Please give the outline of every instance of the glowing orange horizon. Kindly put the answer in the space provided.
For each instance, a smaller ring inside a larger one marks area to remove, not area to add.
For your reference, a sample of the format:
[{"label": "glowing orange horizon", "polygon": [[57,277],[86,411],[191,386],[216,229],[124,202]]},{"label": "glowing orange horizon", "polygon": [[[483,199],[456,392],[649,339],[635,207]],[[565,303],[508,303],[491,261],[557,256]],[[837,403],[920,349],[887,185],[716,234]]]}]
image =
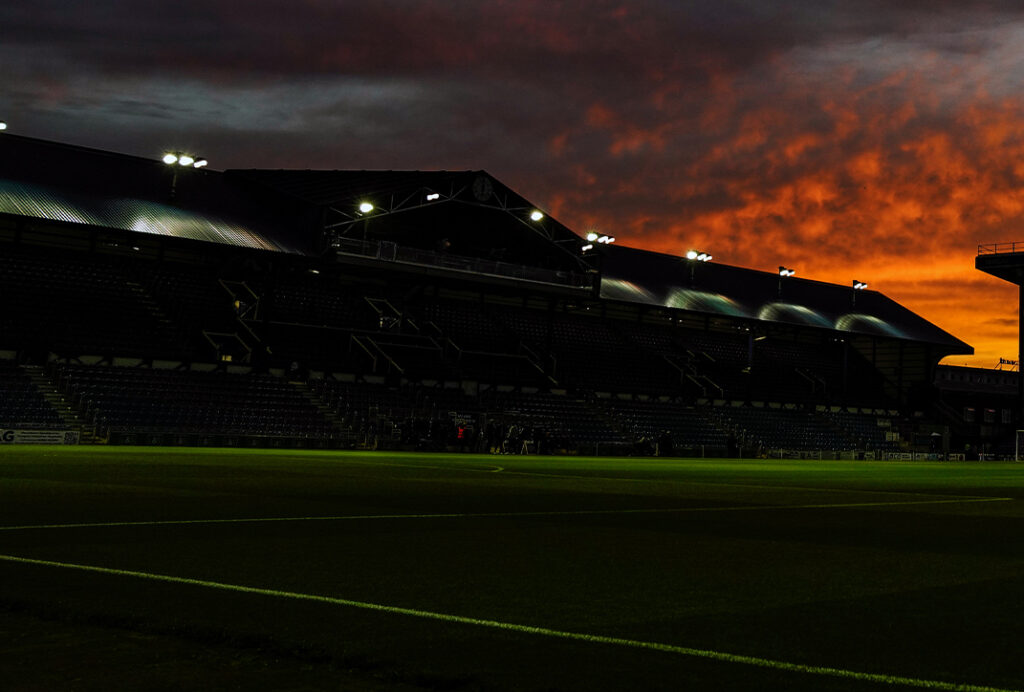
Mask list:
[{"label": "glowing orange horizon", "polygon": [[[973,268],[979,244],[1024,240],[1024,103],[1015,98],[996,99],[980,91],[965,103],[939,98],[932,81],[907,69],[881,75],[873,82],[841,71],[830,94],[781,58],[775,64],[776,78],[768,80],[779,91],[770,99],[743,99],[754,87],[724,74],[713,79],[713,95],[700,115],[644,131],[607,104],[596,104],[587,111],[586,129],[605,135],[608,156],[623,158],[638,149],[650,161],[664,158],[667,142],[684,137],[698,122],[700,139],[685,162],[664,171],[646,163],[635,177],[616,183],[615,196],[657,200],[656,204],[630,211],[613,231],[622,244],[678,255],[695,246],[714,253],[716,261],[771,271],[780,264],[796,267],[802,277],[842,284],[859,279],[975,348],[975,355],[951,356],[944,362],[994,368],[1002,358],[1017,359],[1017,287]],[[564,190],[552,200],[572,224],[597,225],[618,210],[592,208],[595,197]],[[583,187],[591,187],[596,176],[580,165],[574,174]],[[551,151],[572,149],[572,133],[552,141]],[[943,65],[930,65],[932,72],[941,72]]]}]

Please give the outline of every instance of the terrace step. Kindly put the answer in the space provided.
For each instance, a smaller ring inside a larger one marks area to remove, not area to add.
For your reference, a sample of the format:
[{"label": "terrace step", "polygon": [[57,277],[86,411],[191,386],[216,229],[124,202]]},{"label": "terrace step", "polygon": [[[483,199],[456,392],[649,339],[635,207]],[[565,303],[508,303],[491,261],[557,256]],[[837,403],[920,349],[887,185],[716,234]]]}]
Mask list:
[{"label": "terrace step", "polygon": [[65,398],[47,374],[42,366],[30,365],[21,365],[21,367],[29,377],[34,387],[41,396],[52,406],[68,429],[80,431],[80,444],[95,444],[97,439],[95,433],[83,419],[73,402]]}]

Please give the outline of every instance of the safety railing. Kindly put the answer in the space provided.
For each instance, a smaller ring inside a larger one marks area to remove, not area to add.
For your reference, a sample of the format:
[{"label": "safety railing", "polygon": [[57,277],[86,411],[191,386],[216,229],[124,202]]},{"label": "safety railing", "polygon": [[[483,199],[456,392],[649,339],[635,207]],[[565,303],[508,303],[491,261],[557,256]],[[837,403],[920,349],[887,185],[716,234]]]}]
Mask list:
[{"label": "safety railing", "polygon": [[593,280],[593,276],[565,271],[559,271],[450,254],[400,246],[388,241],[363,241],[345,238],[336,238],[331,241],[332,247],[339,253],[364,256],[386,261],[437,267],[497,276],[577,287],[591,287]]},{"label": "safety railing", "polygon": [[978,244],[978,255],[985,255],[1011,253],[1024,253],[1024,241],[1011,242],[984,244]]}]

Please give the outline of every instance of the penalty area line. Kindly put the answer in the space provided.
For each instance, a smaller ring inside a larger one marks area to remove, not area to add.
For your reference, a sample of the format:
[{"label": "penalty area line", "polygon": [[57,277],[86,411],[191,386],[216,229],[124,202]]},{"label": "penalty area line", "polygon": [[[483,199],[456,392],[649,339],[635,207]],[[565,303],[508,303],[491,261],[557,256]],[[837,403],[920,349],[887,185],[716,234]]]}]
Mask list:
[{"label": "penalty area line", "polygon": [[0,554],[0,561],[18,564],[58,568],[159,582],[185,585],[233,592],[355,608],[359,609],[560,639],[656,651],[723,662],[798,673],[953,692],[1013,692],[1002,688],[856,671],[832,667],[803,664],[738,654],[654,642],[560,630],[374,603],[319,595],[270,589],[159,574],[21,557]]},{"label": "penalty area line", "polygon": [[941,499],[838,503],[817,503],[790,505],[747,505],[710,507],[561,510],[510,512],[399,514],[318,516],[158,520],[0,526],[0,532],[57,529],[136,527],[145,527],[256,523],[427,519],[503,518],[558,517],[615,515],[668,514],[687,514],[707,512],[749,512],[779,510],[820,509],[845,509],[998,502],[1014,501],[1009,497],[966,497]]}]

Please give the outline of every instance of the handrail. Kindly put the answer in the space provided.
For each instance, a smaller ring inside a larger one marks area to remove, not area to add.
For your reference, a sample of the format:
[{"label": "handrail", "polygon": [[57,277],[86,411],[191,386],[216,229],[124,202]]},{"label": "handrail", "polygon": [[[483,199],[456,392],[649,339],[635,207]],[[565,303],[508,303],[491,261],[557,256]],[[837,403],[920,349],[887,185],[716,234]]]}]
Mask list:
[{"label": "handrail", "polygon": [[978,245],[978,255],[1004,254],[1009,253],[1024,253],[1024,241],[1018,241],[1012,242],[981,244]]},{"label": "handrail", "polygon": [[592,287],[593,276],[565,271],[559,271],[431,251],[397,245],[386,241],[362,241],[346,238],[334,238],[331,245],[338,254],[355,255],[399,263],[442,268],[508,278],[533,281],[579,288]]}]

